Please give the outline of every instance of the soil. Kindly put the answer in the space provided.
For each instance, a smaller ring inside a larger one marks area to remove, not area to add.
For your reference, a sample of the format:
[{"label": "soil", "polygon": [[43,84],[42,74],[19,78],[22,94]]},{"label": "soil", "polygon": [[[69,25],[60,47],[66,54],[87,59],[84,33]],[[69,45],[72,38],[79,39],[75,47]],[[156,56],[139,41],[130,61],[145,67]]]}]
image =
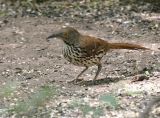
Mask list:
[{"label": "soil", "polygon": [[[149,30],[140,24],[133,25],[129,23],[128,24],[122,23],[107,23],[98,21],[94,23],[82,23],[78,22],[76,23],[61,21],[55,21],[51,18],[41,17],[18,17],[14,18],[0,19],[0,79],[0,84],[5,85],[8,81],[21,83],[17,90],[17,94],[10,98],[1,98],[0,104],[1,110],[7,107],[13,106],[13,103],[16,104],[17,100],[24,100],[33,93],[36,89],[46,85],[52,85],[56,86],[59,92],[55,99],[48,101],[35,113],[30,113],[33,115],[26,117],[47,117],[46,113],[55,117],[74,118],[89,117],[93,115],[92,113],[84,116],[83,112],[81,110],[73,109],[69,107],[70,102],[76,100],[83,100],[91,106],[100,106],[99,100],[100,96],[107,94],[113,94],[118,100],[119,107],[115,109],[108,107],[103,107],[104,113],[101,117],[122,118],[133,118],[138,117],[139,112],[142,112],[146,104],[146,101],[152,96],[156,96],[160,94],[160,53],[158,49],[160,46],[160,28],[152,29]],[[140,50],[110,50],[102,60],[103,68],[95,85],[90,84],[94,76],[97,69],[96,67],[91,67],[82,77],[87,83],[80,85],[71,84],[66,82],[72,80],[82,71],[83,67],[78,67],[71,64],[64,59],[62,54],[63,42],[58,39],[54,39],[48,43],[45,38],[64,25],[72,26],[79,30],[81,33],[101,38],[111,42],[126,42],[139,44],[152,49],[144,51]],[[148,77],[138,81],[132,82],[133,79],[137,79],[140,75]],[[7,115],[2,113],[2,117],[10,117],[15,115],[13,114]],[[37,113],[43,113],[37,115]]]}]

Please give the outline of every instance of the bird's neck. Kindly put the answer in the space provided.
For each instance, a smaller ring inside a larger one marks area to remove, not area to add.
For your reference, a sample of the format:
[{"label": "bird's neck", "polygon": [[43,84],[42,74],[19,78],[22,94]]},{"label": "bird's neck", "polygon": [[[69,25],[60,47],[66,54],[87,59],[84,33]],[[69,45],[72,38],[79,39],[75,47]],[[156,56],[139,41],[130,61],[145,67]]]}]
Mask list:
[{"label": "bird's neck", "polygon": [[64,40],[64,43],[67,45],[71,46],[75,46],[79,45],[80,41],[81,37],[80,39],[81,35],[75,35],[77,36],[72,37],[74,36],[70,37],[69,36],[67,40]]}]

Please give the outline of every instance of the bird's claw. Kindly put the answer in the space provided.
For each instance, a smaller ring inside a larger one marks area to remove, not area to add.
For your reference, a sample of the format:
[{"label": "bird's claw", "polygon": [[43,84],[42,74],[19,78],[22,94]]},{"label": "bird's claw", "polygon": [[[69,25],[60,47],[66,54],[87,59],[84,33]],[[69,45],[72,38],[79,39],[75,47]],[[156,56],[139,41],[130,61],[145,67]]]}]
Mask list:
[{"label": "bird's claw", "polygon": [[78,84],[84,81],[83,80],[83,79],[76,79],[72,80],[66,83],[68,83]]}]

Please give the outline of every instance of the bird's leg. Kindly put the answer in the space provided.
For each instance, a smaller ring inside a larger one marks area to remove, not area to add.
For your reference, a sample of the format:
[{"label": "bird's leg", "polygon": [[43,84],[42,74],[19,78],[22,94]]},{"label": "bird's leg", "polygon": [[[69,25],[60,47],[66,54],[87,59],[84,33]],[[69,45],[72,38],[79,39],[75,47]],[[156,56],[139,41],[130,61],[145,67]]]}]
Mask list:
[{"label": "bird's leg", "polygon": [[76,78],[77,81],[78,79],[88,68],[89,67],[85,67],[85,68]]},{"label": "bird's leg", "polygon": [[94,83],[97,78],[102,68],[102,65],[100,64],[96,65],[98,66],[98,69],[95,76],[93,80]]},{"label": "bird's leg", "polygon": [[78,76],[76,77],[77,78],[69,82],[75,82],[76,83],[77,82],[79,77],[88,69],[88,67],[84,67],[86,68],[80,72],[82,73],[78,74]]}]

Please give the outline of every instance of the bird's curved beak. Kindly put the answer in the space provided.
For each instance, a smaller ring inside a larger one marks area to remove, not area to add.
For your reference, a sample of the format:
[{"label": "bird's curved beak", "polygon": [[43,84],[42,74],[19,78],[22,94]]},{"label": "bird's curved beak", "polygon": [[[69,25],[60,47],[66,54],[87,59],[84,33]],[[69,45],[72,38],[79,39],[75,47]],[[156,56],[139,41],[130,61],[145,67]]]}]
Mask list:
[{"label": "bird's curved beak", "polygon": [[55,38],[60,36],[61,33],[60,32],[56,32],[46,38],[47,41],[50,41],[51,38]]},{"label": "bird's curved beak", "polygon": [[51,35],[46,38],[47,43],[48,42],[49,42],[51,38],[57,37],[53,34]]},{"label": "bird's curved beak", "polygon": [[58,36],[55,34],[53,34],[49,36],[46,38],[47,43],[48,42],[49,42],[51,38],[54,38]]}]

